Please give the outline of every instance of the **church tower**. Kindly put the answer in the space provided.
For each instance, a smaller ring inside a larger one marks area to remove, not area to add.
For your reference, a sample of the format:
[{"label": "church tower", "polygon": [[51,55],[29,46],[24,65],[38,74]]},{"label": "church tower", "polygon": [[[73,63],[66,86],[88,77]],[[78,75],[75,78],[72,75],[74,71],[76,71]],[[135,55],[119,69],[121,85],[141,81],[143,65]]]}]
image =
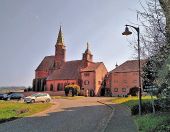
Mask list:
[{"label": "church tower", "polygon": [[82,57],[84,67],[87,67],[89,62],[93,62],[93,56],[90,51],[89,49],[89,45],[87,41],[87,48],[85,52],[83,54],[83,59]]},{"label": "church tower", "polygon": [[57,41],[55,47],[55,66],[56,68],[60,68],[65,61],[65,55],[66,51],[64,43],[63,32],[62,34],[61,25],[60,28],[58,35]]}]

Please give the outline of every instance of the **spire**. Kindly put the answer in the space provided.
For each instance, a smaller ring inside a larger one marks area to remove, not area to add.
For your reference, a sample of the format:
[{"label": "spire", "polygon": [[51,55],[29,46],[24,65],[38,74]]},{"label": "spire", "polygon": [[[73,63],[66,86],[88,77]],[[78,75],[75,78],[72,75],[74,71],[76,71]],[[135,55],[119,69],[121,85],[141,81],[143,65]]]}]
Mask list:
[{"label": "spire", "polygon": [[91,54],[90,50],[89,49],[89,43],[87,41],[87,48],[85,52],[86,53]]},{"label": "spire", "polygon": [[89,49],[89,45],[87,41],[87,49]]},{"label": "spire", "polygon": [[61,29],[61,25],[60,28],[60,30],[59,31],[57,40],[57,44],[62,45],[64,45],[64,41],[63,34]]}]

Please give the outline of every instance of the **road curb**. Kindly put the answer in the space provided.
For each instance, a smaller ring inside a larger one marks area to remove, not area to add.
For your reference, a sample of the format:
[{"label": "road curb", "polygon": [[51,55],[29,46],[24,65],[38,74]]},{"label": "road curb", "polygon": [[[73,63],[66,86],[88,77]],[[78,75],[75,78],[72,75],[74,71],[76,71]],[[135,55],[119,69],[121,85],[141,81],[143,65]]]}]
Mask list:
[{"label": "road curb", "polygon": [[114,110],[113,107],[108,104],[105,103],[100,101],[96,101],[99,103],[103,104],[107,106],[112,110]]},{"label": "road curb", "polygon": [[111,113],[106,122],[101,131],[101,132],[105,132],[106,129],[108,125],[114,114],[115,110],[113,107],[108,104],[105,103],[100,101],[96,101],[99,103],[103,104],[109,108],[110,110],[111,108]]}]

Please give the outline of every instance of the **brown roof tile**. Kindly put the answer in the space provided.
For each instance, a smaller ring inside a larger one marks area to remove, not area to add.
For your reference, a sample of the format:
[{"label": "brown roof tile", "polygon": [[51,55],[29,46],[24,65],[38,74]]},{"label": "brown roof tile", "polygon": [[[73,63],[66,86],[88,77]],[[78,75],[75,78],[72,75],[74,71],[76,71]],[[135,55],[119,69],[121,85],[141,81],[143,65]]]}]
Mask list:
[{"label": "brown roof tile", "polygon": [[55,57],[56,56],[46,56],[42,61],[38,67],[37,67],[36,71],[43,71],[41,70],[45,71],[50,69],[50,67],[51,69],[54,63]]},{"label": "brown roof tile", "polygon": [[60,80],[67,79],[69,80],[74,79],[78,79],[80,75],[80,70],[82,62],[81,60],[77,60],[73,61],[69,61],[65,62],[61,68],[59,69],[54,70],[52,74],[48,76],[50,77],[47,78],[47,80]]},{"label": "brown roof tile", "polygon": [[[112,72],[127,72],[138,71],[139,69],[138,60],[129,60],[125,62],[111,71]],[[141,60],[141,68],[142,68],[144,64],[146,61],[147,60]]]}]

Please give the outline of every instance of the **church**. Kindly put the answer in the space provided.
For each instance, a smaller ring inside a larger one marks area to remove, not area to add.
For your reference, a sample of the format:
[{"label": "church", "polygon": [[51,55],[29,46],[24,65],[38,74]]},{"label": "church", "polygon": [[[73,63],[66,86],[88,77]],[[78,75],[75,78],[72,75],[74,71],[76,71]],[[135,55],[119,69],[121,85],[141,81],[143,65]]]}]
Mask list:
[{"label": "church", "polygon": [[87,47],[85,51],[82,56],[82,59],[78,60],[66,61],[66,47],[64,43],[64,39],[61,27],[60,25],[57,41],[55,45],[55,55],[49,56],[45,56],[35,71],[35,79],[33,79],[33,91],[53,91],[55,92],[64,91],[64,87],[69,84],[75,84],[79,85],[82,90],[94,91],[95,95],[96,96],[100,96],[101,89],[102,83],[107,73],[108,73],[106,68],[103,62],[93,62],[93,56],[89,48],[89,46],[87,42]]}]

